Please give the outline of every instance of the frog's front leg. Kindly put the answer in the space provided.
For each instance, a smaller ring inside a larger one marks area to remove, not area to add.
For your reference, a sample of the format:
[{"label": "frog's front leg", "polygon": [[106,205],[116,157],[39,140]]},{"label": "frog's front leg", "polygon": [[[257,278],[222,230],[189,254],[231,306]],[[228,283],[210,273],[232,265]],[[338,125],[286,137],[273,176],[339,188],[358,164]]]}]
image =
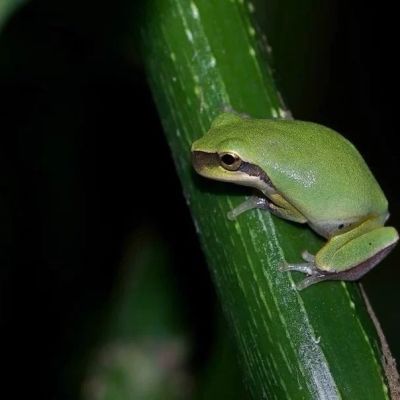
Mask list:
[{"label": "frog's front leg", "polygon": [[383,227],[377,218],[370,218],[365,221],[353,229],[341,235],[336,235],[331,238],[327,242],[314,257],[307,252],[303,253],[303,258],[307,263],[291,264],[286,264],[280,270],[287,271],[299,271],[310,275],[296,286],[300,290],[315,283],[325,280],[343,280],[352,281],[357,280],[370,270],[384,258],[393,248],[399,239],[397,231],[392,227]]},{"label": "frog's front leg", "polygon": [[278,217],[300,223],[304,223],[308,220],[295,208],[289,203],[279,194],[275,193],[275,194],[270,195],[272,202],[264,196],[260,196],[254,195],[248,198],[242,203],[228,213],[228,218],[231,220],[235,219],[236,217],[246,211],[256,208],[267,210],[271,212]]},{"label": "frog's front leg", "polygon": [[233,220],[235,219],[241,214],[249,210],[251,210],[257,208],[268,210],[269,210],[269,204],[268,200],[264,197],[260,197],[255,195],[248,197],[245,201],[241,203],[236,207],[230,211],[228,212],[227,216],[229,220]]}]

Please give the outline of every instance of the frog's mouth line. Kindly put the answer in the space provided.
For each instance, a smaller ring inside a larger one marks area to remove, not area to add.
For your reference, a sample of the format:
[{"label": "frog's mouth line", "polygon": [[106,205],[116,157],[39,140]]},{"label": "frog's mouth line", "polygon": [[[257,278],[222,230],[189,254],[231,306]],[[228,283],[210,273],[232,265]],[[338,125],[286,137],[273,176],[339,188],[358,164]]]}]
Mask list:
[{"label": "frog's mouth line", "polygon": [[[201,175],[205,175],[205,170],[214,170],[220,167],[222,168],[220,164],[220,159],[218,153],[210,153],[202,151],[192,151],[192,163],[195,170]],[[258,178],[262,181],[269,187],[273,188],[274,187],[271,181],[265,172],[259,167],[253,164],[243,161],[237,171],[228,171],[232,174],[240,174],[251,177]]]}]

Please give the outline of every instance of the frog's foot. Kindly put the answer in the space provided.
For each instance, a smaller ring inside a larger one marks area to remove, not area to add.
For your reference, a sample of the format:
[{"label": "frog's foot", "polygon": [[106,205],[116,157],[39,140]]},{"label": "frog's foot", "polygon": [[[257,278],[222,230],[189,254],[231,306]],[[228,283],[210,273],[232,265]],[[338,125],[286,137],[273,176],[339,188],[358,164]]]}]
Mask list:
[{"label": "frog's foot", "polygon": [[295,271],[304,273],[308,276],[300,282],[296,284],[296,289],[300,291],[316,283],[326,280],[332,279],[332,274],[326,273],[328,274],[322,272],[316,267],[314,263],[307,262],[303,263],[292,264],[282,263],[278,269],[283,272]]},{"label": "frog's foot", "polygon": [[308,276],[296,285],[296,289],[300,291],[311,285],[325,280],[332,279],[331,276],[333,274],[327,274],[318,269],[315,263],[315,256],[307,251],[303,251],[302,256],[303,260],[307,262],[304,263],[288,264],[284,262],[279,266],[279,270],[283,272],[295,271],[304,273]]},{"label": "frog's foot", "polygon": [[252,196],[248,198],[242,203],[229,212],[228,212],[227,216],[229,220],[233,220],[235,219],[241,214],[249,210],[256,208],[267,209],[268,211],[269,207],[269,203],[267,199],[264,197]]}]

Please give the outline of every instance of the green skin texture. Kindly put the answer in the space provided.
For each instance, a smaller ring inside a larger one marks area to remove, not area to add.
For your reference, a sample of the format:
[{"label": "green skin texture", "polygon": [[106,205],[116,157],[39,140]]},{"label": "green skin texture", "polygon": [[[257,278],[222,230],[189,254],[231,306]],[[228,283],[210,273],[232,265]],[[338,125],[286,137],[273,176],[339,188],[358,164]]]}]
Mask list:
[{"label": "green skin texture", "polygon": [[[380,187],[360,154],[350,142],[338,133],[328,128],[314,123],[292,120],[269,120],[245,118],[233,113],[223,113],[214,120],[209,131],[192,145],[193,166],[198,173],[208,178],[252,187],[258,190],[259,196],[251,198],[230,213],[232,218],[251,208],[264,208],[278,216],[295,222],[306,223],[315,231],[328,240],[315,257],[307,252],[302,253],[305,263],[284,265],[281,269],[287,271],[301,271],[310,276],[297,286],[301,289],[319,281],[331,279],[356,280],[377,264],[394,246],[398,240],[398,232],[392,227],[383,227],[389,215],[387,201]],[[227,169],[219,159],[227,153],[235,157],[241,165],[250,164],[252,169]],[[253,172],[256,170],[264,173],[264,179]]]}]

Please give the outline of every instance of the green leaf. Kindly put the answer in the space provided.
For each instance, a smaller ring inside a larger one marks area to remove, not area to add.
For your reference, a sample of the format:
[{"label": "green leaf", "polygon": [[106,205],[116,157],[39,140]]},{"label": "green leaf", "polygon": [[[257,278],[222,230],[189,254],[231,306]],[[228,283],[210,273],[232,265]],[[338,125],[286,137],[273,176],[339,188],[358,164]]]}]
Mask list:
[{"label": "green leaf", "polygon": [[195,175],[191,167],[190,148],[192,141],[208,130],[211,120],[226,106],[255,117],[286,117],[287,113],[276,88],[267,62],[269,57],[265,40],[251,22],[251,14],[257,12],[251,2],[241,0],[219,1],[154,0],[149,2],[141,27],[141,41],[149,80],[187,200],[226,315],[235,338],[246,382],[254,399],[389,399],[388,389],[381,362],[380,346],[356,284],[333,282],[320,283],[301,292],[295,290],[295,282],[301,279],[303,275],[278,272],[278,263],[285,259],[291,262],[299,262],[301,250],[317,251],[322,242],[308,228],[280,220],[263,211],[251,211],[233,223],[226,218],[227,212],[240,202],[249,192],[245,189],[206,180]]}]

